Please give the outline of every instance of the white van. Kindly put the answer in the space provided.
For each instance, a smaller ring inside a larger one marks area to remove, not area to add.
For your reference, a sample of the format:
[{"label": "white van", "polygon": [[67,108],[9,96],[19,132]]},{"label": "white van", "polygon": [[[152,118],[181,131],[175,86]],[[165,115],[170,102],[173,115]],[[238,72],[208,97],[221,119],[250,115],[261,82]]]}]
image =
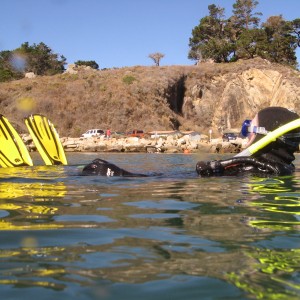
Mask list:
[{"label": "white van", "polygon": [[83,134],[82,133],[82,137],[86,138],[95,136],[99,136],[104,135],[104,131],[100,129],[91,129],[87,131]]}]

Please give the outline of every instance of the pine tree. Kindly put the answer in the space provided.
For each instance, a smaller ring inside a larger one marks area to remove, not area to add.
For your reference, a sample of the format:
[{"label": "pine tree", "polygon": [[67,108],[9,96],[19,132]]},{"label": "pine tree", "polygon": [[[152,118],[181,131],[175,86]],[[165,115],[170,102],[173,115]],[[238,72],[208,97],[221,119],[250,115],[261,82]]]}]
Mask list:
[{"label": "pine tree", "polygon": [[266,43],[267,49],[265,53],[265,58],[271,61],[292,66],[296,66],[296,62],[297,60],[295,52],[299,41],[295,35],[294,36],[295,31],[294,22],[285,21],[281,15],[279,16],[273,16],[267,19],[267,21],[262,25],[266,33],[267,39]]},{"label": "pine tree", "polygon": [[224,18],[224,8],[218,7],[215,5],[208,5],[209,12],[209,16],[205,17],[200,20],[200,24],[193,29],[192,33],[192,37],[189,42],[190,50],[188,57],[193,60],[206,59],[212,59],[216,62],[224,62],[228,61],[228,57],[232,50],[233,45],[232,45],[225,28],[226,24],[226,20]]},{"label": "pine tree", "polygon": [[263,15],[261,13],[257,12],[253,12],[253,11],[256,7],[258,5],[258,1],[252,0],[237,0],[233,5],[233,15],[231,19],[231,21],[234,25],[235,27],[240,29],[241,32],[244,29],[248,30],[250,29],[257,28],[261,19],[257,16]]}]

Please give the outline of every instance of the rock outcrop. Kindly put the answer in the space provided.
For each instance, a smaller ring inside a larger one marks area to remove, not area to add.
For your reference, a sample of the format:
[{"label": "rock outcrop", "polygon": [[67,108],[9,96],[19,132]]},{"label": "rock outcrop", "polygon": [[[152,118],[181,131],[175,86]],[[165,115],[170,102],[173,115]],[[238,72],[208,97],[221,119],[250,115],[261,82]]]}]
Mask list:
[{"label": "rock outcrop", "polygon": [[[215,131],[221,131],[227,128],[238,128],[244,119],[251,118],[261,109],[270,106],[282,106],[296,111],[300,114],[300,77],[299,72],[279,66],[273,69],[270,63],[261,59],[256,59],[256,64],[252,67],[245,69],[242,67],[233,72],[223,74],[214,76],[208,83],[203,84],[200,80],[188,90],[184,101],[183,112],[187,119],[193,117],[195,120],[195,113],[196,113],[199,125],[204,121],[211,128]],[[207,120],[204,116],[209,116]]]}]

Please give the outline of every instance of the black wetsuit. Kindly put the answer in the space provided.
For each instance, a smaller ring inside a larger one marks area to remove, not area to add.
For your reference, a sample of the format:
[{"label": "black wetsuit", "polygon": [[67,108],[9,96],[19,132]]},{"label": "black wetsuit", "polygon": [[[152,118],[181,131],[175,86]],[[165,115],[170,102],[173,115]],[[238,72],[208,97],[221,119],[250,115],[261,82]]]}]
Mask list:
[{"label": "black wetsuit", "polygon": [[277,175],[289,175],[294,172],[295,168],[292,162],[293,162],[295,158],[293,153],[298,150],[298,142],[287,144],[279,140],[274,141],[261,150],[250,157],[239,156],[224,160],[203,162],[201,161],[197,163],[196,168],[197,173],[201,176],[218,176],[222,175],[224,176],[237,175],[243,173],[248,173],[260,176]]},{"label": "black wetsuit", "polygon": [[203,177],[212,176],[231,176],[243,174],[251,174],[260,176],[277,175],[290,175],[295,169],[294,164],[289,164],[267,160],[263,158],[258,159],[253,157],[235,157],[225,160],[211,161],[205,162],[201,161],[196,164],[196,170],[199,175]]}]

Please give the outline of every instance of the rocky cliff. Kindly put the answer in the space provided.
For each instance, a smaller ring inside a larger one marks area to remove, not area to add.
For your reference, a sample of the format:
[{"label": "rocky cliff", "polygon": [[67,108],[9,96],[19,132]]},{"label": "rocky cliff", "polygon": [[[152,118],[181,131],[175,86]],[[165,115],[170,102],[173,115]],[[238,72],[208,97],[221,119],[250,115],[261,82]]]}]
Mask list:
[{"label": "rocky cliff", "polygon": [[[214,130],[221,129],[239,128],[244,119],[253,117],[257,111],[265,107],[272,106],[281,106],[293,109],[300,113],[300,73],[296,71],[277,65],[273,65],[266,61],[259,59],[251,61],[241,61],[236,63],[234,67],[229,70],[222,70],[222,66],[212,66],[220,71],[203,85],[200,78],[194,78],[187,84],[188,88],[184,100],[183,113],[187,119],[192,116],[196,121],[198,118],[199,125],[203,122]],[[202,68],[200,63],[199,68]]]},{"label": "rocky cliff", "polygon": [[220,135],[221,130],[239,128],[244,118],[251,118],[259,110],[264,107],[277,105],[293,109],[300,114],[300,75],[298,71],[257,58],[256,59],[227,64],[219,64],[201,63],[196,66],[142,67],[141,66],[99,71],[87,69],[81,69],[59,75],[30,78],[0,84],[0,95],[1,113],[5,115],[12,121],[19,131],[26,131],[22,119],[26,115],[33,113],[38,113],[47,115],[57,127],[61,136],[78,136],[90,128],[109,128],[113,131],[126,131],[132,129],[142,129],[146,131],[178,129],[183,130],[196,130],[205,133],[211,128],[214,136]]}]

